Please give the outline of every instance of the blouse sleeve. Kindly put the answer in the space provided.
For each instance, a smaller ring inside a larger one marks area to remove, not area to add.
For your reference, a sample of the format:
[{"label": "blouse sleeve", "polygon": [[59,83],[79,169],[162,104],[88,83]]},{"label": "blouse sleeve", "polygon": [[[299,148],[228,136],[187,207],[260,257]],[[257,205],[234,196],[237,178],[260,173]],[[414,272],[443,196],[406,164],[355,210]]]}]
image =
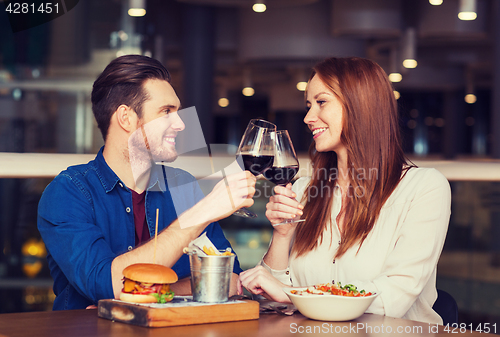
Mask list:
[{"label": "blouse sleeve", "polygon": [[365,289],[369,291],[376,291],[380,293],[366,312],[396,317],[403,317],[422,292],[435,271],[445,241],[451,210],[451,192],[449,184],[445,177],[436,170],[432,169],[425,174],[406,214],[402,214],[403,220],[395,246],[386,258],[382,273],[371,282],[353,280],[349,281],[357,285],[359,289]]},{"label": "blouse sleeve", "polygon": [[282,270],[275,270],[269,267],[262,259],[259,263],[258,265],[260,265],[270,272],[270,274],[274,277],[279,281],[286,285],[292,286],[292,282],[290,276],[290,272],[288,266],[286,269]]}]

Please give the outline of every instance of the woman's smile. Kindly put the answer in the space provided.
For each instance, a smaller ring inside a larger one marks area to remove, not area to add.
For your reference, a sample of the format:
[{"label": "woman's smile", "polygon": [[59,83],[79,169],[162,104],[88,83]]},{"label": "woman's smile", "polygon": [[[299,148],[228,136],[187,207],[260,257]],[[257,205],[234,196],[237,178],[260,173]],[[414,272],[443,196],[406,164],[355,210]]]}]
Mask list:
[{"label": "woman's smile", "polygon": [[312,131],[313,137],[313,139],[315,139],[320,136],[323,132],[327,130],[329,128],[317,128]]}]

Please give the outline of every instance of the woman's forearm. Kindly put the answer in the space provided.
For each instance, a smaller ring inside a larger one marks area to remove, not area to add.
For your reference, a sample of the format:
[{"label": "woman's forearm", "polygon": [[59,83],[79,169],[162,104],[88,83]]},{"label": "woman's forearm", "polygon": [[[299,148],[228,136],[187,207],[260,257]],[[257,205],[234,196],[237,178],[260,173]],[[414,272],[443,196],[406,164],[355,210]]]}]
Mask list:
[{"label": "woman's forearm", "polygon": [[276,231],[274,231],[272,240],[269,248],[266,254],[263,259],[266,264],[271,268],[275,270],[282,270],[288,268],[289,248],[290,248],[291,236],[283,236],[279,235]]}]

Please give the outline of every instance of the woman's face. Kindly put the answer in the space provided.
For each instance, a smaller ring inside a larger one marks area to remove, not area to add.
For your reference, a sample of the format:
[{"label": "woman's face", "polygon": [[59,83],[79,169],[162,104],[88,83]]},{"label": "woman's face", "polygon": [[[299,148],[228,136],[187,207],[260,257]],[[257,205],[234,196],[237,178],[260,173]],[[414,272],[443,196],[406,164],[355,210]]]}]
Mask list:
[{"label": "woman's face", "polygon": [[337,97],[320,79],[316,74],[310,81],[307,87],[306,104],[308,111],[304,119],[304,121],[312,132],[315,143],[316,150],[319,152],[335,151],[339,155],[344,155],[346,151],[345,146],[341,143],[341,138],[343,114],[343,108],[341,102]]}]

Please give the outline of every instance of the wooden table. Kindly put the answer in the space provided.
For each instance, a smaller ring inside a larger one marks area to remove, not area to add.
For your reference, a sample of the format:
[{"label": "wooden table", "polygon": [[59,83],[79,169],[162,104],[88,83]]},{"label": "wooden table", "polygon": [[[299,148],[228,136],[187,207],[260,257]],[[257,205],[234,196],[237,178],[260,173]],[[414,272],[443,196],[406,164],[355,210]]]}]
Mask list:
[{"label": "wooden table", "polygon": [[[311,336],[322,336],[338,334],[347,334],[361,336],[450,336],[451,332],[444,331],[444,327],[407,320],[371,314],[366,314],[355,320],[347,322],[325,322],[310,320],[298,313],[291,316],[284,316],[273,313],[269,314],[261,314],[258,320],[161,328],[148,328],[110,321],[97,317],[97,310],[72,310],[64,311],[0,314],[0,336],[19,337],[46,337],[113,336],[120,337],[157,336],[216,337],[220,336],[271,337],[304,335]],[[483,336],[486,334],[473,331],[461,332],[457,329],[453,335],[474,336]]]}]

